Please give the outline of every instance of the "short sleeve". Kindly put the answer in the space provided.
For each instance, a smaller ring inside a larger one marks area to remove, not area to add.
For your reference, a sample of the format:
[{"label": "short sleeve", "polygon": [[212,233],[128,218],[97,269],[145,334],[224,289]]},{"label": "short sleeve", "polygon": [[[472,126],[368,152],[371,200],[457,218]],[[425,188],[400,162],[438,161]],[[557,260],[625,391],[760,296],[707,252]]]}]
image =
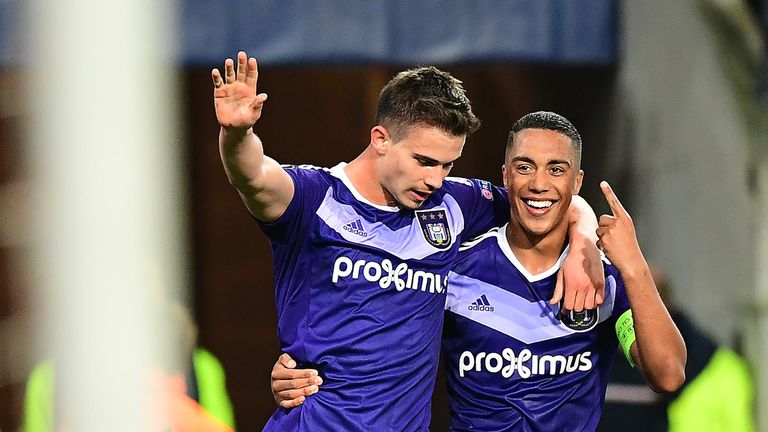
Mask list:
[{"label": "short sleeve", "polygon": [[274,222],[259,222],[262,229],[272,242],[285,243],[294,241],[296,234],[305,231],[300,228],[307,225],[329,188],[330,184],[327,171],[322,168],[304,165],[300,166],[284,165],[284,169],[290,176],[294,184],[294,196],[283,214]]},{"label": "short sleeve", "polygon": [[508,222],[510,217],[509,201],[506,189],[498,187],[485,180],[469,179],[458,177],[447,177],[444,185],[459,204],[465,219],[463,236],[464,240],[478,236],[492,228],[501,226]]}]

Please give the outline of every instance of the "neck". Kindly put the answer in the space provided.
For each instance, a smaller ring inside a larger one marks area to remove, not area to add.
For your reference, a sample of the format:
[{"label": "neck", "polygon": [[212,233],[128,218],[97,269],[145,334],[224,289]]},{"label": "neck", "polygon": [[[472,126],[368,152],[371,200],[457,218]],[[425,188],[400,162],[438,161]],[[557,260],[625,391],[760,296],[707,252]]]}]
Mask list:
[{"label": "neck", "polygon": [[366,199],[375,204],[385,206],[397,206],[397,204],[390,194],[382,186],[379,180],[379,169],[375,152],[369,145],[364,151],[353,160],[347,164],[344,170],[350,181],[357,191]]},{"label": "neck", "polygon": [[551,231],[543,236],[539,236],[525,231],[513,217],[510,221],[506,229],[506,238],[512,251],[520,262],[528,272],[534,275],[539,274],[545,271],[555,265],[567,243],[567,223],[561,223]]}]

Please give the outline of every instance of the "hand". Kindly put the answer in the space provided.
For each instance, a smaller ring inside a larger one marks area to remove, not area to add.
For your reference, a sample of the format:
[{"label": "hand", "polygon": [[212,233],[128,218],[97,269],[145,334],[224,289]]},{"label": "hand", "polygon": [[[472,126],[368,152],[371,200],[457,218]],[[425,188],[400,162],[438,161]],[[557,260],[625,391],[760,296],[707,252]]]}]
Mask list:
[{"label": "hand", "polygon": [[632,218],[625,209],[607,182],[603,181],[600,185],[613,215],[604,215],[600,216],[596,233],[598,237],[597,246],[602,249],[608,258],[625,277],[635,264],[644,264],[645,262],[638,244],[635,230]]},{"label": "hand", "polygon": [[595,232],[598,227],[597,218],[588,203],[578,196],[574,194],[569,211],[569,252],[562,266],[557,275],[556,286],[549,304],[556,304],[562,301],[561,312],[576,311],[595,308],[603,303],[605,283],[604,270],[601,256],[596,244],[598,239]]},{"label": "hand", "polygon": [[570,251],[557,275],[555,290],[549,304],[556,304],[563,300],[562,311],[566,313],[571,310],[580,311],[587,309],[593,309],[601,305],[604,299],[605,278],[603,265],[598,248],[585,238],[582,245],[570,244]]},{"label": "hand", "polygon": [[318,392],[320,383],[322,385],[322,378],[318,376],[317,370],[311,369],[295,369],[298,364],[286,353],[282,353],[273,367],[271,375],[271,388],[274,399],[279,406],[286,409],[295,407],[300,405],[304,402],[306,397]]},{"label": "hand", "polygon": [[233,59],[228,58],[225,62],[225,78],[223,79],[218,69],[212,69],[212,77],[214,85],[214,102],[217,119],[220,125],[226,129],[249,130],[261,116],[263,105],[267,98],[266,93],[256,94],[258,74],[256,58],[247,59],[245,52],[239,51],[237,57],[237,75],[235,72]]}]

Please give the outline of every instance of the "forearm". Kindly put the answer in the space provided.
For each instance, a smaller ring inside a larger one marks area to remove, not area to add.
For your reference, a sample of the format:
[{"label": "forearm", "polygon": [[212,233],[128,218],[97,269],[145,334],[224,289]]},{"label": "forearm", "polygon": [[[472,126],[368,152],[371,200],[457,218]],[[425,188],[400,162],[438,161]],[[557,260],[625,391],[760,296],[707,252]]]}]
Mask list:
[{"label": "forearm", "polygon": [[633,357],[650,387],[657,392],[673,392],[681,386],[685,378],[686,350],[685,344],[676,326],[672,320],[657,291],[646,262],[639,249],[630,261],[632,265],[626,265],[620,270],[632,311],[636,339],[632,349]]},{"label": "forearm", "polygon": [[219,137],[219,151],[225,171],[230,182],[238,191],[248,209],[257,219],[268,222],[273,221],[280,217],[292,199],[294,191],[293,182],[276,161],[264,155],[262,143],[258,136],[250,128],[244,129],[230,129],[221,127]]},{"label": "forearm", "polygon": [[262,143],[259,137],[249,128],[244,130],[221,128],[219,135],[219,151],[226,174],[231,184],[242,193],[251,193],[259,189],[263,180],[263,170],[265,159]]},{"label": "forearm", "polygon": [[572,245],[577,242],[592,245],[596,251],[595,243],[598,239],[596,233],[598,226],[597,218],[594,211],[588,203],[580,196],[574,194],[569,209],[569,235]]},{"label": "forearm", "polygon": [[568,218],[569,252],[561,270],[562,278],[558,276],[558,282],[550,303],[554,304],[563,299],[563,308],[567,310],[575,310],[592,309],[602,304],[604,296],[604,270],[599,251],[596,245],[597,236],[596,231],[598,225],[594,212],[584,199],[574,194],[569,209]]}]

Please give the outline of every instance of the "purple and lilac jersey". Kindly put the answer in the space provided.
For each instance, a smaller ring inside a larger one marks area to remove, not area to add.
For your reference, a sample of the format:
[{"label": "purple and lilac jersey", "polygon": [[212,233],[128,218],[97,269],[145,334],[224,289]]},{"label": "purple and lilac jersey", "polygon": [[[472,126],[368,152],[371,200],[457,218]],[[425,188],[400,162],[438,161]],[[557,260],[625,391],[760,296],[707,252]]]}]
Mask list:
[{"label": "purple and lilac jersey", "polygon": [[279,340],[282,350],[290,354],[302,368],[317,368],[324,381],[322,390],[293,410],[278,409],[266,425],[266,431],[427,431],[430,420],[430,403],[437,369],[448,273],[454,262],[460,243],[508,220],[508,201],[505,192],[483,181],[462,179],[448,180],[416,211],[371,204],[352,186],[341,164],[331,169],[304,166],[286,169],[295,184],[295,196],[279,221],[261,225],[271,242],[273,252]]},{"label": "purple and lilac jersey", "polygon": [[548,304],[555,287],[556,275],[567,253],[567,248],[553,267],[537,275],[530,274],[515,257],[507,241],[504,228],[497,228],[461,246],[455,267],[450,271],[443,342],[443,350],[447,366],[452,431],[590,431],[595,429],[600,415],[611,365],[618,343],[614,328],[617,318],[630,307],[616,267],[605,263],[606,284],[605,302],[596,310],[566,325],[556,318],[560,306]]}]

